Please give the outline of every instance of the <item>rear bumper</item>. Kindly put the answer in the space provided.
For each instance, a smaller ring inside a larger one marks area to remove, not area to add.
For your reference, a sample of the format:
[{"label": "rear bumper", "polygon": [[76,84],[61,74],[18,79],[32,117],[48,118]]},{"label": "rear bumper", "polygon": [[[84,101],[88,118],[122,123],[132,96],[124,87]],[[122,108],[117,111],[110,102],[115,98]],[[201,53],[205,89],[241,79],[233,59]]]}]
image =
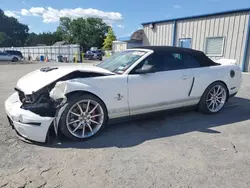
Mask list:
[{"label": "rear bumper", "polygon": [[16,131],[18,135],[24,138],[32,141],[41,142],[45,142],[49,128],[52,123],[54,119],[53,117],[42,117],[34,113],[23,109],[19,107],[21,107],[21,103],[19,100],[18,94],[16,92],[10,96],[5,102],[5,110],[7,114],[9,122]]}]

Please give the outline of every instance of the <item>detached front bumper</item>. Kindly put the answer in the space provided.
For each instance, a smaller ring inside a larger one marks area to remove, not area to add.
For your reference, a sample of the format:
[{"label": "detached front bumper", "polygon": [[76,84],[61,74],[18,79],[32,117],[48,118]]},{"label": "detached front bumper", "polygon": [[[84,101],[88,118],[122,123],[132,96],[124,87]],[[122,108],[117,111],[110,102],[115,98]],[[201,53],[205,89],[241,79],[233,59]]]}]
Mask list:
[{"label": "detached front bumper", "polygon": [[17,133],[21,136],[29,140],[35,141],[38,142],[45,142],[49,128],[52,123],[54,119],[53,117],[42,117],[30,111],[20,108],[22,104],[21,103],[18,96],[17,92],[16,92],[10,96],[5,102],[5,109],[8,117]]}]

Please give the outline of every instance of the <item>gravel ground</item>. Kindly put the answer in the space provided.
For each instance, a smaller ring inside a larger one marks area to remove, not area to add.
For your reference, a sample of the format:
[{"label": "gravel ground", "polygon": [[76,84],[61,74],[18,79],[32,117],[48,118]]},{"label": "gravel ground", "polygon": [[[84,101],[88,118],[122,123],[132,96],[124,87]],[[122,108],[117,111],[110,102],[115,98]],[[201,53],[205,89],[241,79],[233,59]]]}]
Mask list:
[{"label": "gravel ground", "polygon": [[211,188],[228,187],[250,188],[250,147],[249,143],[250,137],[250,74],[244,74],[242,88],[236,97],[230,100],[222,112],[216,115],[209,116],[193,111],[170,114],[163,114],[159,116],[153,116],[146,119],[117,124],[109,126],[98,136],[85,142],[71,142],[55,143],[51,145],[38,145],[25,143],[17,138],[14,131],[8,126],[4,110],[4,101],[13,92],[13,88],[20,77],[33,70],[52,63],[38,63],[34,64],[11,65],[13,64],[0,65],[0,174],[0,187],[37,187],[51,188],[56,187],[68,187],[72,188],[81,187],[87,188],[102,187],[112,188],[123,187],[139,188],[160,187],[179,187],[183,188],[198,187],[207,187]]}]

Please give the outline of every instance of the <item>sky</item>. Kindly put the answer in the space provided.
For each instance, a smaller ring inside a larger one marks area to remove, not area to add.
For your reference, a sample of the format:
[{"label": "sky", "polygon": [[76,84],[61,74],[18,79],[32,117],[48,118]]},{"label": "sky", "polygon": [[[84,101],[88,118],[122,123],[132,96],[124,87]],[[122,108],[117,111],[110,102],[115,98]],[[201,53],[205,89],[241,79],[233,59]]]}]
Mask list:
[{"label": "sky", "polygon": [[28,25],[30,29],[30,32],[40,33],[41,32],[55,31],[59,23],[60,17],[65,16],[73,18],[84,17],[82,18],[91,17],[98,17],[103,19],[107,24],[112,25],[113,28],[117,37],[125,37],[129,36],[138,29],[142,28],[141,23],[145,22],[183,17],[230,10],[245,8],[250,8],[250,0],[135,0],[60,0],[0,0],[0,9],[4,10],[5,14],[8,16],[15,16],[20,22]]}]

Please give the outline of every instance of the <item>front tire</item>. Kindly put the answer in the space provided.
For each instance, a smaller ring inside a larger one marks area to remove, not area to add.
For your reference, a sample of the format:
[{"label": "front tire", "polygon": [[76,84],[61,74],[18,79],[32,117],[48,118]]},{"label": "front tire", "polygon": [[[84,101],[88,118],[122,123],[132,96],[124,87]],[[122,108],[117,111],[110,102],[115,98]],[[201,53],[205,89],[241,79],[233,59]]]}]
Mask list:
[{"label": "front tire", "polygon": [[204,94],[203,94],[198,106],[199,111],[200,111],[206,114],[214,114],[220,112],[224,106],[227,100],[228,95],[227,88],[224,83],[218,82],[214,82],[205,90]]},{"label": "front tire", "polygon": [[75,140],[85,140],[94,136],[102,130],[105,126],[107,122],[107,111],[105,106],[103,102],[98,98],[93,95],[89,94],[84,94],[80,96],[78,95],[73,95],[70,97],[68,97],[68,102],[67,106],[61,116],[59,124],[60,129],[63,134],[70,139]]}]

